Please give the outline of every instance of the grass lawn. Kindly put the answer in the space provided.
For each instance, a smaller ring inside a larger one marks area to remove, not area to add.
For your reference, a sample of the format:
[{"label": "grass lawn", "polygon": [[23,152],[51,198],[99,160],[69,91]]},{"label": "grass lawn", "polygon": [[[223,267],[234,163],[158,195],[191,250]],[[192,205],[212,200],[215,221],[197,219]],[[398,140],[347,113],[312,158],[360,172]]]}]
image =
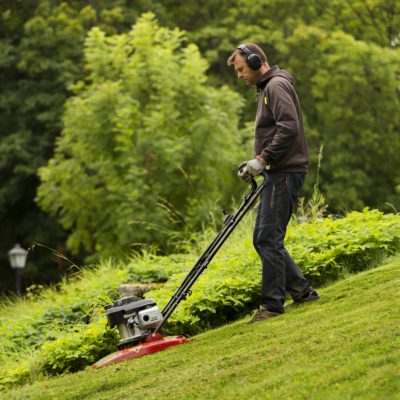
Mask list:
[{"label": "grass lawn", "polygon": [[185,344],[148,356],[109,366],[98,370],[88,369],[81,372],[48,379],[1,393],[0,397],[6,399],[187,399],[341,399],[400,399],[400,358],[399,327],[400,305],[399,297],[400,277],[400,256],[396,256],[377,268],[363,272],[319,290],[321,298],[318,302],[291,309],[283,316],[249,326],[245,325],[248,318],[197,336]]}]

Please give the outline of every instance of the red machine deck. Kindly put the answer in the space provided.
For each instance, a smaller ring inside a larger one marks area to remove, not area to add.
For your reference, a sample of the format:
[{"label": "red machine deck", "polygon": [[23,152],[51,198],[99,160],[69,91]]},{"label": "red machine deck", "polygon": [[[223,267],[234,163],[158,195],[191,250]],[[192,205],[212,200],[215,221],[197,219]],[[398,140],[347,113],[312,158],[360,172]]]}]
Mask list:
[{"label": "red machine deck", "polygon": [[164,336],[158,333],[148,335],[145,342],[141,343],[125,349],[120,350],[109,355],[100,360],[93,365],[94,368],[98,368],[114,363],[119,362],[157,352],[165,349],[169,347],[179,345],[184,343],[188,340],[183,336]]}]

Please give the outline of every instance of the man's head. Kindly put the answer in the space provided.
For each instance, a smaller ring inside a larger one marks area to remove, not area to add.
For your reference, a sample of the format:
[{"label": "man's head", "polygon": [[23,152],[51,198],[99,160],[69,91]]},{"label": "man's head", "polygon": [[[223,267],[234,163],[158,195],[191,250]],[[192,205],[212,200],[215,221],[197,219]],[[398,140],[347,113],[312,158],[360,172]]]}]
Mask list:
[{"label": "man's head", "polygon": [[251,43],[247,43],[239,46],[235,50],[230,56],[227,61],[227,65],[234,65],[238,78],[243,79],[248,86],[255,86],[258,80],[263,74],[269,70],[268,60],[265,54],[261,48],[255,44]]}]

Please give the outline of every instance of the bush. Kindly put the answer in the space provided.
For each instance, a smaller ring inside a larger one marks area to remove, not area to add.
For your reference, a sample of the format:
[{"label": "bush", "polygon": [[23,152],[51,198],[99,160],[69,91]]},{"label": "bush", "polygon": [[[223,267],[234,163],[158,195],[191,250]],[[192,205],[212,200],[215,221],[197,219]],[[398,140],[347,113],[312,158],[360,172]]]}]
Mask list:
[{"label": "bush", "polygon": [[104,310],[103,306],[118,298],[118,286],[127,280],[127,272],[124,265],[105,261],[99,266],[83,270],[69,281],[64,281],[56,287],[45,289],[36,299],[28,298],[18,299],[15,303],[3,301],[1,306],[0,333],[1,338],[0,359],[2,365],[8,365],[0,372],[0,385],[7,386],[13,383],[23,383],[30,379],[34,380],[45,373],[52,374],[65,371],[73,371],[91,363],[95,359],[111,350],[111,343],[115,344],[116,340],[106,336]]},{"label": "bush", "polygon": [[179,272],[189,269],[195,261],[195,258],[193,254],[173,254],[169,256],[160,256],[147,252],[143,252],[143,253],[132,258],[128,266],[128,278],[131,282],[142,283],[159,283],[166,282],[170,277]]},{"label": "bush", "polygon": [[127,34],[108,36],[96,26],[89,32],[84,48],[87,74],[85,81],[77,82],[73,89],[74,95],[66,102],[62,133],[57,142],[53,158],[39,172],[41,183],[38,189],[37,201],[44,210],[57,217],[69,234],[67,245],[75,254],[84,249],[102,256],[116,257],[138,246],[156,244],[164,250],[175,248],[182,238],[182,230],[198,230],[201,223],[208,218],[210,210],[215,210],[222,193],[238,193],[234,171],[242,137],[237,128],[238,116],[242,103],[240,96],[225,86],[215,89],[207,83],[207,64],[194,44],[187,44],[182,31],[160,27],[152,12],[142,15]]},{"label": "bush", "polygon": [[367,268],[382,257],[393,253],[400,248],[400,215],[384,214],[376,210],[371,210],[367,208],[360,212],[351,212],[345,218],[337,219],[328,218],[323,220],[318,220],[310,224],[301,224],[288,231],[287,239],[288,248],[308,279],[314,284],[319,285],[340,277],[349,272],[356,272]]},{"label": "bush", "polygon": [[51,375],[57,373],[77,371],[87,366],[92,364],[97,360],[114,351],[116,343],[116,338],[105,329],[106,323],[106,318],[101,318],[98,322],[87,325],[76,325],[72,332],[65,333],[54,341],[50,342],[45,342],[39,352],[39,357],[42,361],[42,368]]}]

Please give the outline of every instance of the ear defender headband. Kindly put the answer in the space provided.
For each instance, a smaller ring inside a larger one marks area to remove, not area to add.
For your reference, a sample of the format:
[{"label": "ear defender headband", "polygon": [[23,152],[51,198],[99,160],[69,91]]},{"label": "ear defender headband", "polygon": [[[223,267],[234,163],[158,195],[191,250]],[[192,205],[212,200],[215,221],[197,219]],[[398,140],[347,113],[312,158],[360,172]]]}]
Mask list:
[{"label": "ear defender headband", "polygon": [[262,61],[261,57],[257,54],[251,51],[247,48],[245,44],[240,45],[236,48],[240,51],[241,55],[244,55],[246,63],[250,69],[255,71],[259,69],[262,65]]}]

